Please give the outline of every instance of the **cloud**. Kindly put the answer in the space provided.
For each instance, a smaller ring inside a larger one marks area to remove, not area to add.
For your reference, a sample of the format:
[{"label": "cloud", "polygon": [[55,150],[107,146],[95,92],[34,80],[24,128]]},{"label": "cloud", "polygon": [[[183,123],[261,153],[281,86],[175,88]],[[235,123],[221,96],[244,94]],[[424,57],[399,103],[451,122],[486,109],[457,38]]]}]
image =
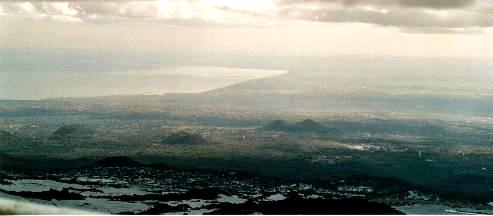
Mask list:
[{"label": "cloud", "polygon": [[20,17],[34,19],[39,20],[44,19],[48,19],[58,21],[81,22],[80,12],[77,8],[73,7],[72,3],[66,2],[2,2],[0,5],[0,15],[7,16]]},{"label": "cloud", "polygon": [[489,0],[247,0],[171,0],[149,1],[80,1],[58,2],[49,1],[43,2],[27,2],[9,1],[0,3],[0,15],[36,19],[47,19],[61,21],[84,22],[96,22],[102,20],[126,19],[133,20],[152,20],[166,22],[177,25],[207,25],[215,24],[238,25],[258,25],[273,24],[293,20],[302,20],[316,22],[339,23],[364,23],[398,28],[406,32],[461,33],[481,32],[478,28],[493,27],[493,3]]},{"label": "cloud", "polygon": [[[76,1],[63,2],[51,1],[33,1],[29,2],[9,1],[0,1],[0,17],[21,18],[39,20],[72,21],[82,22],[105,23],[122,20],[131,20],[138,21],[140,20],[160,22],[172,25],[207,26],[263,26],[275,24],[278,8],[276,4],[269,0],[182,0],[125,0],[117,1],[113,0],[107,1]],[[62,10],[56,11],[52,9],[62,5],[66,7]]]},{"label": "cloud", "polygon": [[371,5],[375,6],[384,7],[394,6],[403,7],[426,8],[431,9],[441,9],[462,8],[472,6],[476,4],[478,0],[280,0],[280,5],[306,4],[316,3],[321,4],[327,3],[340,4],[347,6],[367,6]]},{"label": "cloud", "polygon": [[426,8],[437,8],[441,9],[448,8],[462,8],[471,6],[475,4],[477,0],[397,0],[398,4],[405,6],[417,7]]},{"label": "cloud", "polygon": [[464,33],[479,32],[477,28],[489,27],[493,26],[493,14],[490,13],[493,7],[492,3],[485,0],[309,0],[305,1],[299,0],[281,0],[280,5],[280,16],[286,19],[297,19],[321,22],[350,23],[363,23],[394,27],[398,28],[407,32],[418,33],[422,31],[426,32],[441,33]]},{"label": "cloud", "polygon": [[450,11],[429,11],[417,9],[402,9],[398,10],[358,7],[341,10],[336,8],[316,9],[308,9],[302,10],[289,8],[282,11],[283,16],[292,19],[302,19],[323,22],[351,22],[375,24],[384,26],[388,26],[412,28],[412,27],[421,28],[426,27],[431,28],[459,28],[482,27],[487,27],[493,25],[493,16],[488,15],[475,12],[458,10]]}]

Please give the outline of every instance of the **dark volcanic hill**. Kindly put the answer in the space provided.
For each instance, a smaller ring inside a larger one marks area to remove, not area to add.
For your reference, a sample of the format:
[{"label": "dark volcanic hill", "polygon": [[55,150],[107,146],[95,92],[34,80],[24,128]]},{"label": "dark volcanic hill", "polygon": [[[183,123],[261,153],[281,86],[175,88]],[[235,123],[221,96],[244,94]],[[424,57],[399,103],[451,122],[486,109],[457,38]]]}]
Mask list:
[{"label": "dark volcanic hill", "polygon": [[208,141],[202,137],[196,134],[191,134],[183,131],[179,131],[179,132],[174,133],[162,140],[161,141],[160,143],[163,144],[183,145],[189,145],[206,144],[209,142]]},{"label": "dark volcanic hill", "polygon": [[315,133],[326,133],[332,135],[342,136],[343,134],[342,132],[338,130],[333,128],[329,128],[311,119],[308,119],[298,122],[293,125],[293,129],[295,132],[299,132],[304,133],[302,132]]},{"label": "dark volcanic hill", "polygon": [[307,119],[296,123],[292,126],[292,130],[293,130],[296,132],[308,132],[323,133],[328,131],[329,129],[323,125],[311,119]]},{"label": "dark volcanic hill", "polygon": [[279,131],[295,133],[311,133],[324,134],[336,136],[342,136],[343,134],[342,132],[336,129],[330,128],[327,127],[311,119],[308,119],[292,124],[291,124],[283,120],[276,120],[272,121],[261,127],[262,130],[271,131]]},{"label": "dark volcanic hill", "polygon": [[89,138],[95,135],[95,131],[88,127],[83,125],[67,125],[57,129],[57,130],[53,132],[50,138],[52,140],[59,140],[74,139]]},{"label": "dark volcanic hill", "polygon": [[117,157],[112,157],[103,159],[95,163],[93,166],[108,167],[135,167],[144,166],[140,163],[135,161],[128,157],[124,156],[115,156]]},{"label": "dark volcanic hill", "polygon": [[291,130],[292,125],[288,122],[283,120],[275,120],[266,124],[261,128],[262,130],[273,131],[287,131]]}]

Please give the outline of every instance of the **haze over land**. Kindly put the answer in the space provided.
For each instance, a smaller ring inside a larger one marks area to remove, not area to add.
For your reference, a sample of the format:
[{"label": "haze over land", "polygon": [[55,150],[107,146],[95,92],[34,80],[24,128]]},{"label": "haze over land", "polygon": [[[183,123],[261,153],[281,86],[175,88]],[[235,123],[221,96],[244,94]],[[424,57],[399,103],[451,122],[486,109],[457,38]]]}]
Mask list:
[{"label": "haze over land", "polygon": [[[5,78],[0,95],[6,99],[35,99],[65,97],[87,97],[117,95],[159,95],[168,94],[163,99],[175,97],[213,106],[226,105],[236,109],[245,106],[252,110],[270,110],[295,112],[387,112],[415,114],[420,113],[440,115],[475,117],[492,117],[490,109],[493,88],[490,84],[493,77],[493,64],[488,59],[456,58],[346,56],[342,57],[276,57],[228,56],[199,56],[191,57],[177,56],[131,57],[91,55],[87,54],[82,63],[78,61],[83,54],[69,52],[65,55],[51,56],[40,58],[31,57],[42,54],[35,52],[28,58],[14,58],[5,56],[17,64],[0,63],[0,68],[6,72],[0,75]],[[105,58],[112,61],[98,61]],[[19,51],[19,55],[29,53]],[[188,93],[181,96],[176,93]]]}]

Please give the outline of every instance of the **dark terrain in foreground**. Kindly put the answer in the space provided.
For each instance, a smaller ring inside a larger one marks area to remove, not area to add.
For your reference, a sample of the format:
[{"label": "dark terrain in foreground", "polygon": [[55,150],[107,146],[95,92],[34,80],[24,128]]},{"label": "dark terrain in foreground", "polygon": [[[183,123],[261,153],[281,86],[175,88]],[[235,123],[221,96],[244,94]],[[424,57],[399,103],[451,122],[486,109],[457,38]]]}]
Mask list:
[{"label": "dark terrain in foreground", "polygon": [[[117,214],[162,214],[166,213],[181,214],[353,214],[403,214],[390,205],[401,206],[419,204],[429,204],[439,201],[450,205],[459,204],[452,199],[440,198],[441,194],[396,178],[361,175],[353,175],[332,180],[308,181],[268,177],[242,171],[218,171],[185,167],[172,167],[159,163],[142,163],[128,157],[118,156],[97,161],[85,159],[49,162],[74,166],[70,168],[48,168],[41,166],[36,169],[21,168],[23,161],[24,166],[34,161],[25,160],[13,165],[15,161],[10,161],[11,166],[0,173],[0,196],[15,199],[26,199],[31,202]],[[464,213],[487,213],[489,208],[483,206],[483,210],[469,210]],[[7,164],[9,158],[4,154],[2,164]],[[37,168],[32,163],[31,168]]]},{"label": "dark terrain in foreground", "polygon": [[[281,211],[279,206],[297,213],[298,207],[290,202],[302,203],[306,201],[323,208],[328,213],[341,211],[329,206],[343,206],[339,201],[382,210],[384,204],[405,213],[423,214],[464,212],[469,213],[493,213],[493,150],[491,146],[493,123],[491,118],[439,118],[401,113],[387,114],[353,113],[349,114],[305,113],[272,114],[248,110],[231,110],[229,106],[211,112],[210,107],[178,101],[179,106],[174,107],[172,98],[150,97],[126,103],[111,98],[64,101],[0,101],[0,169],[3,174],[0,181],[1,197],[19,199],[23,197],[34,202],[114,213],[157,213],[162,212],[203,214],[216,212],[233,213],[241,208],[253,212]],[[317,211],[321,209],[311,206],[310,210]],[[122,155],[127,157],[102,159]],[[86,100],[96,100],[93,104]]]},{"label": "dark terrain in foreground", "polygon": [[190,168],[173,168],[160,164],[143,164],[126,157],[114,157],[101,160],[93,164],[71,169],[61,169],[41,172],[19,173],[10,172],[0,174],[0,194],[8,197],[26,199],[30,201],[104,212],[108,213],[131,214],[161,214],[165,213],[218,214],[252,214],[256,213],[267,214],[403,214],[386,204],[370,201],[365,197],[372,194],[372,188],[355,184],[345,184],[342,180],[337,183],[302,183],[273,178],[263,177],[242,172],[209,171]]}]

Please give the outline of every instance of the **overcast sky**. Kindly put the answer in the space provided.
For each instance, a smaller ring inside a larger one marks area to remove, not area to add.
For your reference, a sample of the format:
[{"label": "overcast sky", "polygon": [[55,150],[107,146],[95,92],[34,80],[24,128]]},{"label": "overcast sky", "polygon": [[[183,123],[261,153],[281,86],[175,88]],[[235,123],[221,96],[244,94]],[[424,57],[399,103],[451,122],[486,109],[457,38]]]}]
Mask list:
[{"label": "overcast sky", "polygon": [[75,1],[62,2],[52,1],[40,2],[0,1],[0,48],[5,49],[31,48],[48,50],[61,49],[76,49],[122,53],[156,52],[206,54],[211,53],[241,55],[280,55],[284,56],[315,55],[367,55],[489,57],[493,57],[493,1],[485,0],[205,0],[201,1],[189,0],[164,0],[160,1]]}]

